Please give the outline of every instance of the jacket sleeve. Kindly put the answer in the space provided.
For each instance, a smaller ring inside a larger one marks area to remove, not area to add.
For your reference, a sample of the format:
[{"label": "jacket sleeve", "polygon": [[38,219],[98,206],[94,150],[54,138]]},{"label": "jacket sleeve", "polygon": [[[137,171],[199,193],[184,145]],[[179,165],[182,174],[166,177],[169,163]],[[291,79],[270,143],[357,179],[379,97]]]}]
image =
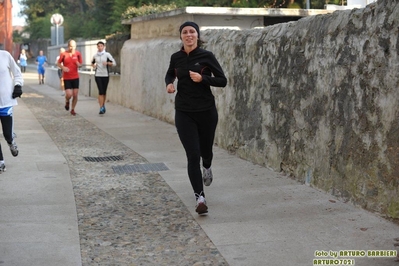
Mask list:
[{"label": "jacket sleeve", "polygon": [[14,86],[17,85],[23,86],[24,81],[22,75],[22,74],[19,67],[12,56],[10,54],[9,57],[9,62],[10,70],[14,78]]},{"label": "jacket sleeve", "polygon": [[118,65],[117,64],[115,60],[110,53],[107,52],[107,61],[111,61],[113,65],[114,66]]},{"label": "jacket sleeve", "polygon": [[170,63],[165,76],[165,80],[166,86],[169,84],[174,82],[176,78],[176,74],[174,65],[175,65],[173,58],[173,55],[170,60]]},{"label": "jacket sleeve", "polygon": [[225,87],[227,84],[227,79],[222,69],[222,68],[212,52],[209,52],[209,63],[208,67],[209,67],[213,75],[213,76],[202,75],[203,80],[202,81],[204,84],[216,87]]}]

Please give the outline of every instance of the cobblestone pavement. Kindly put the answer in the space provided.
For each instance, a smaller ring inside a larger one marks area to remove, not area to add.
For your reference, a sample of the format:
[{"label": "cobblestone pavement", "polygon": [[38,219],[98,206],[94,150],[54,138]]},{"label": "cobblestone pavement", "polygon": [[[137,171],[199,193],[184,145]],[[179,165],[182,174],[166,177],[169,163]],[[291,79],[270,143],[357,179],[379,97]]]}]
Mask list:
[{"label": "cobblestone pavement", "polygon": [[[228,265],[215,246],[191,215],[179,198],[160,176],[157,172],[133,172],[117,173],[112,167],[148,163],[145,158],[104,132],[80,116],[65,115],[66,111],[61,109],[58,102],[46,96],[41,97],[23,97],[25,103],[52,139],[68,162],[76,203],[81,249],[82,265]],[[40,93],[25,87],[25,93]],[[98,160],[91,161],[84,158],[91,157]],[[116,160],[106,160],[115,155]]]}]

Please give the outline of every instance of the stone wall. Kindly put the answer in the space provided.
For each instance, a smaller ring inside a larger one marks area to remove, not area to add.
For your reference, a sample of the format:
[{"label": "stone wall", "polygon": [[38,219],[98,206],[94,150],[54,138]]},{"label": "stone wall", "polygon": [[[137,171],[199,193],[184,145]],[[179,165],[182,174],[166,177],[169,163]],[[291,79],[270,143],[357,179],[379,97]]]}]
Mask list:
[{"label": "stone wall", "polygon": [[399,174],[399,145],[398,93],[399,49],[398,45],[399,5],[392,1],[380,1],[378,6],[370,6],[366,9],[340,12],[304,19],[297,22],[267,28],[261,31],[225,33],[229,43],[229,50],[220,36],[211,38],[212,46],[219,48],[218,58],[231,58],[233,63],[224,61],[225,70],[229,75],[229,87],[226,92],[218,95],[218,102],[229,102],[218,106],[226,119],[220,121],[218,141],[221,146],[235,152],[240,156],[285,172],[300,180],[349,200],[366,208],[386,214],[391,217],[399,217],[399,196],[398,192]]}]

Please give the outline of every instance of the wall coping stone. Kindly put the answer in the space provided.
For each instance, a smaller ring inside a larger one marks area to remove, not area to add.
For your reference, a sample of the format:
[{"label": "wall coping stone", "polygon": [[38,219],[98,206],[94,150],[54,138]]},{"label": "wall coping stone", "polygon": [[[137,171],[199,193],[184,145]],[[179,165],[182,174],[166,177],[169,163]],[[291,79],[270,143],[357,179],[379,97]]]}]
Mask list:
[{"label": "wall coping stone", "polygon": [[287,16],[294,17],[303,17],[315,15],[328,14],[336,11],[337,10],[314,9],[299,9],[277,8],[241,8],[219,7],[205,7],[189,6],[187,7],[173,10],[145,16],[135,17],[131,19],[124,20],[123,19],[121,23],[126,25],[135,23],[136,22],[140,22],[182,15],[204,15],[227,16],[258,16],[279,17],[283,17]]}]

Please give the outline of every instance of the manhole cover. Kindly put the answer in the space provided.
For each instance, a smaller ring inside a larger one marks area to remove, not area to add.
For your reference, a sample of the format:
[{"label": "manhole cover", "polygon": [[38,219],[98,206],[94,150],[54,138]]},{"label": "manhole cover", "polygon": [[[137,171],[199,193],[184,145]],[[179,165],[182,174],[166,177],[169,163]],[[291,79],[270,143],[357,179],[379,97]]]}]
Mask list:
[{"label": "manhole cover", "polygon": [[123,157],[121,156],[109,156],[105,157],[83,157],[85,161],[92,162],[97,162],[114,161],[118,161],[123,160]]},{"label": "manhole cover", "polygon": [[163,163],[150,163],[148,164],[137,164],[118,166],[113,166],[112,168],[115,173],[120,174],[138,173],[143,172],[155,172],[169,170],[167,166]]}]

